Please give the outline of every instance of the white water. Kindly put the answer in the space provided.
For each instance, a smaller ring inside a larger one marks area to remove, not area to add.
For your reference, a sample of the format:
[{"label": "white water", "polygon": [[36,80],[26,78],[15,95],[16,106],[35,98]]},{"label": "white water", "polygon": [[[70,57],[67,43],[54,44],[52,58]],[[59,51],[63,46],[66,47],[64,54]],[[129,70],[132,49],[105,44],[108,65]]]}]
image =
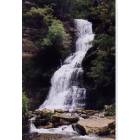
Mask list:
[{"label": "white water", "polygon": [[65,135],[69,136],[69,140],[100,140],[99,137],[98,137],[94,135],[89,136],[87,135],[83,136],[79,136],[77,132],[73,130],[72,125],[64,125],[57,128],[51,128],[47,129],[41,128],[36,128],[36,127],[33,122],[35,119],[35,118],[34,116],[31,120],[30,118],[30,133],[34,133],[47,134],[61,134],[65,136],[67,136]]},{"label": "white water", "polygon": [[36,128],[36,127],[33,122],[36,118],[37,117],[34,117],[30,119],[30,133],[34,133],[35,132],[40,133],[44,134],[42,133],[56,134],[72,135],[77,135],[77,132],[73,130],[72,125],[65,125],[55,128],[43,129],[45,128]]},{"label": "white water", "polygon": [[30,126],[30,133],[35,133],[35,132],[43,134],[43,133],[47,134],[45,133],[52,134],[60,134],[72,136],[77,135],[77,132],[73,130],[72,125],[64,125],[57,128],[51,128],[47,129],[41,128],[36,128],[36,127],[32,121],[33,120],[29,120],[31,121]]},{"label": "white water", "polygon": [[74,53],[67,57],[63,64],[54,74],[51,80],[51,87],[47,98],[44,102],[40,107],[39,109],[45,109],[43,108],[52,109],[65,109],[72,110],[76,108],[79,108],[84,106],[84,101],[86,93],[86,89],[79,86],[79,80],[82,75],[83,71],[81,65],[86,53],[87,53],[88,49],[92,47],[92,42],[94,38],[94,35],[92,31],[92,23],[88,22],[87,20],[79,19],[75,19],[75,26],[77,30],[77,36],[78,38],[76,42],[76,49]]}]

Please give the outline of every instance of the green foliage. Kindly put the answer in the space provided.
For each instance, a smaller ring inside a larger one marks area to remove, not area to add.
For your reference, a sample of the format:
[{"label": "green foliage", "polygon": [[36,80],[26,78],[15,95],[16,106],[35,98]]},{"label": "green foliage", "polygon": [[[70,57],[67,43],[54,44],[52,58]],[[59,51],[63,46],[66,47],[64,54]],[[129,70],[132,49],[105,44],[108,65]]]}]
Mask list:
[{"label": "green foliage", "polygon": [[96,47],[97,47],[103,50],[106,50],[115,46],[115,40],[114,36],[111,36],[107,34],[99,34],[98,36],[98,33],[93,43],[93,46]]},{"label": "green foliage", "polygon": [[74,6],[72,14],[73,18],[87,18],[89,16],[90,12],[90,7],[92,7],[92,1],[90,0],[75,0],[73,4],[73,8]]},{"label": "green foliage", "polygon": [[[69,41],[69,36],[65,31],[63,24],[60,20],[53,20],[51,26],[50,25],[48,29],[48,33],[46,37],[46,38],[43,39],[43,45],[50,46],[54,45],[55,46],[60,46],[69,45],[70,42],[67,42],[68,39]],[[65,43],[69,43],[67,44]]]},{"label": "green foliage", "polygon": [[95,38],[93,42],[93,48],[90,49],[87,54],[84,60],[83,65],[85,71],[84,76],[84,83],[89,91],[89,95],[88,95],[90,99],[89,104],[93,104],[93,107],[98,108],[103,108],[105,104],[110,104],[114,103],[115,99],[115,5],[115,1],[113,0],[101,0],[103,1],[99,1],[96,3],[91,7],[90,6],[89,18],[93,23],[93,27],[96,34]]},{"label": "green foliage", "polygon": [[34,3],[41,7],[47,6],[46,5],[50,7],[54,10],[54,15],[55,13],[56,17],[63,20],[73,18],[71,19],[76,18],[86,18],[88,16],[90,9],[90,8],[92,5],[92,1],[90,0],[30,0]]},{"label": "green foliage", "polygon": [[48,45],[52,46],[54,44],[57,46],[59,46],[59,44],[62,45],[63,43],[64,35],[65,33],[63,25],[61,22],[62,21],[57,20],[53,20],[52,24],[50,25],[52,26],[49,26],[47,37],[47,40],[45,37],[44,42],[44,46],[46,42],[46,45]]},{"label": "green foliage", "polygon": [[43,8],[39,8],[31,7],[31,9],[25,14],[28,16],[46,16],[52,14],[52,9],[47,6]]},{"label": "green foliage", "polygon": [[[69,47],[71,43],[71,38],[69,33],[66,33],[64,26],[62,21],[57,18],[54,12],[55,10],[56,12],[56,6],[55,8],[56,2],[58,5],[58,1],[44,1],[45,0],[34,1],[30,0],[30,1],[32,4],[32,6],[27,10],[23,13],[23,24],[25,27],[34,28],[35,30],[35,31],[31,37],[31,38],[35,45],[35,47],[42,48],[43,46],[43,48],[47,46],[48,47],[54,47],[58,49],[62,54],[62,56],[64,51],[65,53],[65,48]],[[59,10],[61,9],[59,8],[58,8]],[[55,2],[55,4],[53,3]],[[59,3],[61,3],[60,1]]]},{"label": "green foliage", "polygon": [[48,24],[51,20],[53,17],[53,11],[50,7],[46,6],[42,8],[40,7],[32,7],[24,13],[23,14],[23,25],[26,26],[36,27],[40,28],[43,27],[44,29],[45,25],[49,25]]},{"label": "green foliage", "polygon": [[29,100],[23,91],[22,100],[22,109],[23,115],[26,115],[28,111],[28,108]]},{"label": "green foliage", "polygon": [[94,31],[97,33],[106,33],[112,35],[116,34],[115,33],[115,0],[103,0],[99,2],[94,6],[90,7],[90,13],[89,17],[92,22],[93,22],[94,26]]},{"label": "green foliage", "polygon": [[115,43],[113,38],[115,37],[110,37],[106,34],[107,35],[103,35],[101,34],[96,38],[94,42],[94,46],[96,49],[96,51],[90,52],[90,58],[87,60],[89,60],[88,64],[89,63],[86,73],[86,76],[93,81],[94,81],[94,85],[91,86],[95,88],[99,87],[106,86],[114,82],[115,70],[115,58],[113,48],[115,47],[114,44]]}]

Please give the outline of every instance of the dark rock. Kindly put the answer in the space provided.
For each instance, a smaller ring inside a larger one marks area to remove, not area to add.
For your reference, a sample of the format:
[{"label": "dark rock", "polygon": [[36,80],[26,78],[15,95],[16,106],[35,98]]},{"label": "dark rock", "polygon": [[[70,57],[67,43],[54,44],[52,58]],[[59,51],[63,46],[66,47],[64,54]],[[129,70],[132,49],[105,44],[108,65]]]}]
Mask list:
[{"label": "dark rock", "polygon": [[85,110],[86,114],[89,116],[93,115],[99,112],[95,110]]},{"label": "dark rock", "polygon": [[86,135],[87,134],[85,129],[82,125],[78,124],[73,124],[72,126],[75,131],[79,134],[82,135]]},{"label": "dark rock", "polygon": [[51,110],[43,109],[45,110],[37,110],[35,111],[36,117],[36,119],[34,121],[35,126],[39,128],[41,127],[45,128],[43,127],[47,128],[51,128],[54,126],[52,124],[50,125],[53,113]]},{"label": "dark rock", "polygon": [[78,122],[79,118],[77,117],[68,115],[64,113],[62,114],[59,113],[52,116],[52,122],[55,126],[66,125],[67,125]]},{"label": "dark rock", "polygon": [[47,125],[40,126],[37,128],[42,128],[46,129],[53,128],[55,126],[50,122],[48,122]]},{"label": "dark rock", "polygon": [[90,116],[88,116],[85,114],[80,114],[80,118],[81,117],[85,119],[89,117]]},{"label": "dark rock", "polygon": [[96,114],[94,113],[98,113],[98,111],[94,110],[89,110],[81,109],[77,109],[75,112],[79,114],[85,114],[90,116]]},{"label": "dark rock", "polygon": [[36,118],[34,122],[35,126],[37,127],[45,125],[47,125],[49,121],[49,119],[45,118]]},{"label": "dark rock", "polygon": [[110,134],[110,131],[108,127],[104,127],[104,128],[98,130],[94,133],[97,134],[99,136],[106,136]]}]

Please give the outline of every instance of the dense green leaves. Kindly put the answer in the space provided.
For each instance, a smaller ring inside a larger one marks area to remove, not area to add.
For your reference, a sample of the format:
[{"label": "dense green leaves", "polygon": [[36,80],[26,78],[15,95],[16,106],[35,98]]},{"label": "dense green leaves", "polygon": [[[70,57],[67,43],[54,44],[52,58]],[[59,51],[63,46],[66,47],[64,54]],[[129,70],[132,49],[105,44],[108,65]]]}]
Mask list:
[{"label": "dense green leaves", "polygon": [[115,46],[115,37],[113,36],[111,36],[107,34],[99,34],[98,36],[98,33],[93,43],[93,46],[96,47],[97,47],[103,50],[106,50],[110,48],[110,49]]},{"label": "dense green leaves", "polygon": [[[43,41],[42,44],[48,46],[54,46],[52,45],[57,46],[62,46],[71,44],[70,43],[70,39],[69,34],[66,33],[62,22],[59,20],[53,20],[51,25],[50,25],[48,29],[48,33],[46,37],[42,39],[44,40]],[[67,39],[69,42],[66,42]],[[69,43],[69,44],[65,44],[68,43]]]},{"label": "dense green leaves", "polygon": [[32,7],[31,8],[26,14],[28,16],[46,16],[50,14],[52,14],[52,9],[46,6],[47,7],[42,8],[38,8]]},{"label": "dense green leaves", "polygon": [[115,0],[103,0],[99,2],[95,5],[96,6],[90,7],[90,13],[89,17],[90,19],[93,23],[94,27],[94,31],[97,33],[106,33],[114,36],[115,34]]},{"label": "dense green leaves", "polygon": [[84,76],[84,83],[88,90],[88,102],[89,102],[88,106],[91,106],[95,108],[103,108],[105,104],[110,104],[114,103],[115,99],[115,5],[114,7],[115,1],[113,0],[103,0],[97,3],[96,2],[96,6],[90,7],[91,12],[90,10],[89,18],[93,23],[94,30],[96,34],[95,38],[93,42],[93,48],[90,49],[87,54],[84,60],[83,65],[85,71]]}]

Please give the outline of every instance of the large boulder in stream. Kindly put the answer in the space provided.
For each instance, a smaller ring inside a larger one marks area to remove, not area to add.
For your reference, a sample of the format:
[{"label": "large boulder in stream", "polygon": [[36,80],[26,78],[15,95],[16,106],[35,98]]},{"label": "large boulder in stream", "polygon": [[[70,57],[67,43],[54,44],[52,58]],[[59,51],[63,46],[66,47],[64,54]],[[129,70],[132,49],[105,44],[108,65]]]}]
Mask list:
[{"label": "large boulder in stream", "polygon": [[81,117],[85,119],[89,118],[89,117],[94,115],[99,112],[95,110],[88,110],[82,109],[78,109],[74,112],[76,113],[80,116],[78,117]]},{"label": "large boulder in stream", "polygon": [[62,125],[67,125],[75,123],[77,123],[79,119],[77,116],[73,116],[69,114],[65,113],[59,114],[61,113],[57,113],[53,115],[52,118],[52,123],[53,123],[55,127]]},{"label": "large boulder in stream", "polygon": [[54,113],[64,113],[69,112],[67,111],[60,109],[54,109]]},{"label": "large boulder in stream", "polygon": [[36,115],[36,119],[34,121],[35,126],[38,128],[52,128],[53,126],[52,122],[51,124],[52,115],[54,114],[53,111],[46,109],[42,109],[44,110],[37,110],[33,113]]},{"label": "large boulder in stream", "polygon": [[36,119],[34,121],[35,126],[38,128],[48,128],[57,127],[63,125],[69,125],[75,123],[77,123],[79,119],[79,116],[77,116],[68,112],[66,113],[65,111],[61,110],[54,110],[54,111],[46,109],[42,109],[44,110],[37,110],[33,113],[36,115]]},{"label": "large boulder in stream", "polygon": [[34,114],[39,115],[44,115],[42,116],[47,115],[50,113],[53,114],[55,112],[49,109],[44,109],[40,110],[38,109],[34,111]]},{"label": "large boulder in stream", "polygon": [[74,130],[78,132],[80,135],[93,134],[93,133],[99,135],[99,136],[103,136],[110,135],[115,133],[115,123],[114,119],[105,118],[95,117],[91,117],[93,118],[86,119],[82,119],[78,121],[78,123],[73,125]]}]

